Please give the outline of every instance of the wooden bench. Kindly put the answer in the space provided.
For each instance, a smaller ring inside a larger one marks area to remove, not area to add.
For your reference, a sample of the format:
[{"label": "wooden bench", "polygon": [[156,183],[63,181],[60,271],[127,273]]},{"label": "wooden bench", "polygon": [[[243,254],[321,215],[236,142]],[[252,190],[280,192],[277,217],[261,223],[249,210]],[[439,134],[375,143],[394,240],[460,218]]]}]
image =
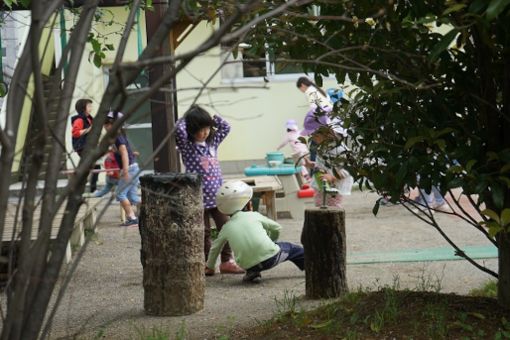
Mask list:
[{"label": "wooden bench", "polygon": [[[97,206],[102,200],[98,198],[88,198],[81,206],[77,214],[74,224],[73,231],[67,246],[65,259],[66,263],[70,263],[72,256],[72,251],[82,246],[85,241],[85,231],[95,232],[96,212]],[[17,243],[20,239],[21,225],[21,208],[16,227],[16,231],[14,232],[15,217],[17,205],[14,203],[9,203],[2,238],[2,250],[9,246],[12,240]],[[51,240],[56,240],[66,205],[65,202],[57,213],[53,221],[50,237]],[[34,220],[31,238],[33,240],[37,239],[38,230],[38,226],[40,218],[40,205],[34,213]]]},{"label": "wooden bench", "polygon": [[266,213],[268,217],[274,220],[278,219],[277,218],[276,203],[276,192],[282,190],[282,184],[276,176],[259,176],[241,177],[225,176],[224,181],[230,181],[239,180],[243,181],[252,187],[255,194],[259,194],[263,202],[266,207]]}]

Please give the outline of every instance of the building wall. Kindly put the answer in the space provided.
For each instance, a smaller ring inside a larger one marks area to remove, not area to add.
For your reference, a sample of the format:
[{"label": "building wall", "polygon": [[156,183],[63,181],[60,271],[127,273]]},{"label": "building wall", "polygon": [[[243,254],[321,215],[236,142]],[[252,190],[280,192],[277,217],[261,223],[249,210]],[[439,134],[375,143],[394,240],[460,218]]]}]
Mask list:
[{"label": "building wall", "polygon": [[[81,98],[90,98],[93,102],[93,111],[92,115],[95,115],[105,91],[107,79],[105,75],[106,70],[114,61],[117,50],[109,51],[105,52],[106,56],[103,62],[103,67],[96,67],[93,63],[92,59],[89,60],[91,49],[89,44],[86,44],[81,65],[77,79],[77,84],[69,110],[68,127],[66,133],[67,149],[72,152],[71,137],[71,118],[75,113],[74,106],[77,100]],[[123,29],[129,13],[127,7],[112,7],[110,8],[102,8],[102,19],[98,22],[94,24],[94,29],[102,33],[105,37],[104,44],[112,44],[116,49],[119,45]],[[128,44],[123,57],[123,61],[135,61],[138,57],[138,34],[137,29],[139,28],[141,32],[143,48],[145,45],[145,15],[141,12],[139,26],[135,25],[128,41]],[[72,160],[68,161],[68,168],[72,168],[79,160],[78,156],[74,151],[71,155]],[[73,22],[76,18],[68,12],[66,14],[66,28],[72,27]]]},{"label": "building wall", "polygon": [[[2,25],[1,31],[2,37],[2,48],[5,48],[5,57],[3,57],[3,69],[4,81],[9,85],[20,54],[24,45],[30,26],[30,11],[15,11],[6,16]],[[15,172],[19,170],[24,142],[26,135],[32,106],[30,98],[33,93],[33,88],[32,81],[29,81],[29,85],[27,89],[27,96],[22,109],[15,150],[15,155],[12,168],[12,171]],[[0,124],[4,127],[6,114],[6,97],[0,100],[1,105]]]},{"label": "building wall", "polygon": [[[223,143],[218,154],[221,161],[233,161],[263,159],[267,152],[274,151],[285,135],[285,122],[289,119],[295,119],[301,127],[308,105],[305,95],[298,90],[295,85],[297,78],[305,74],[294,74],[277,76],[266,82],[262,78],[252,79],[227,79],[222,76],[222,71],[215,74],[222,62],[221,48],[217,47],[192,61],[177,77],[179,113],[182,116],[192,102],[200,87],[212,76],[212,80],[196,103],[202,105],[212,114],[220,114],[232,124],[232,132]],[[207,39],[213,29],[211,25],[202,23],[190,33],[183,43],[177,48],[176,55],[190,50]],[[327,79],[324,83],[324,88],[335,87],[337,82],[333,79]],[[291,149],[287,145],[283,151],[290,156]]]}]

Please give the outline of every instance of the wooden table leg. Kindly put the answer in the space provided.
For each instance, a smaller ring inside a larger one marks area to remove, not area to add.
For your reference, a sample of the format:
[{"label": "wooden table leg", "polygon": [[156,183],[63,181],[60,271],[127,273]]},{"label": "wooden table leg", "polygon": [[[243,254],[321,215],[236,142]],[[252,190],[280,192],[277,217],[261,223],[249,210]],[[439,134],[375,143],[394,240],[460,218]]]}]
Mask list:
[{"label": "wooden table leg", "polygon": [[277,214],[275,208],[275,200],[276,202],[275,196],[275,192],[273,191],[265,191],[263,195],[264,205],[265,203],[267,214],[267,216],[272,219],[275,220],[277,219]]}]

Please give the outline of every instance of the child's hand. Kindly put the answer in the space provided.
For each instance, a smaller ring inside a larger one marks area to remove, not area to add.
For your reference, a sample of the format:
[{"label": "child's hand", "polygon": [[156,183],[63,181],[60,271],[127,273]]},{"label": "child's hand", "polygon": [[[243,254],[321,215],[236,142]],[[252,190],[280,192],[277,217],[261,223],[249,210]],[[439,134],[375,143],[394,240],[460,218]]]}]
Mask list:
[{"label": "child's hand", "polygon": [[127,170],[122,170],[121,173],[122,176],[126,182],[130,180],[129,171]]},{"label": "child's hand", "polygon": [[336,180],[336,178],[332,175],[326,173],[321,175],[321,180],[325,180],[330,183],[334,183]]},{"label": "child's hand", "polygon": [[304,159],[303,157],[304,165],[305,167],[310,168],[314,168],[315,166],[315,162],[312,161],[305,157]]}]

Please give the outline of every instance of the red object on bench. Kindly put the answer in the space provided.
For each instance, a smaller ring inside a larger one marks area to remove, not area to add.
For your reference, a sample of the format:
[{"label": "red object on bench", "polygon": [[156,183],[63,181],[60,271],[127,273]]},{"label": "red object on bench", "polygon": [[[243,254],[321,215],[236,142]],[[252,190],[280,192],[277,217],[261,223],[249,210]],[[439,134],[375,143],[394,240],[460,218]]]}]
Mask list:
[{"label": "red object on bench", "polygon": [[305,198],[314,197],[314,189],[309,186],[308,184],[304,184],[301,189],[297,193],[298,198]]}]

